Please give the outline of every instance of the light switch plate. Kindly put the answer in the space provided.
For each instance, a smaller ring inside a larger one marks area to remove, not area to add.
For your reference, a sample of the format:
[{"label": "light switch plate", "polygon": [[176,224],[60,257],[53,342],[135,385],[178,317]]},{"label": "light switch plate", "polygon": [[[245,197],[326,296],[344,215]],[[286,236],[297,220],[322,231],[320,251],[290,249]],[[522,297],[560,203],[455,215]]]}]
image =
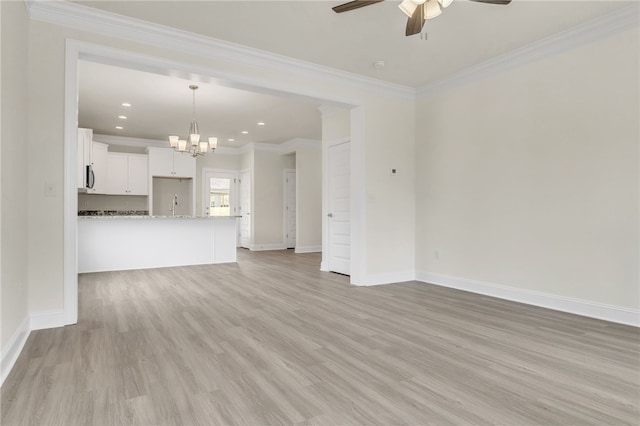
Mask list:
[{"label": "light switch plate", "polygon": [[45,182],[45,190],[44,192],[45,196],[50,197],[54,197],[56,194],[56,192],[54,184],[49,182]]}]

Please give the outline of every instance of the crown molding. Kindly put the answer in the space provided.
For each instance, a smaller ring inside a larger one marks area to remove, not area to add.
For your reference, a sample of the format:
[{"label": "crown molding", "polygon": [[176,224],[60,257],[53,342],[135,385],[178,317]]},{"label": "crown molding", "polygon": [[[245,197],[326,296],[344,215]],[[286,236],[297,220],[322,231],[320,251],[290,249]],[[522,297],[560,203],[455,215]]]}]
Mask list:
[{"label": "crown molding", "polygon": [[253,142],[244,145],[244,146],[240,148],[249,151],[260,151],[271,152],[282,153],[282,148],[278,145],[274,144],[262,143]]},{"label": "crown molding", "polygon": [[316,148],[320,149],[322,146],[322,142],[318,140],[313,139],[299,138],[295,138],[281,144],[280,143],[281,151],[286,151],[290,152],[302,147],[309,147]]},{"label": "crown molding", "polygon": [[558,53],[578,47],[582,45],[638,26],[640,21],[640,3],[636,3],[627,7],[572,28],[553,35],[523,47],[463,70],[448,77],[421,87],[417,88],[417,98],[422,99],[453,89],[516,67],[524,65]]},{"label": "crown molding", "polygon": [[414,88],[292,58],[195,33],[137,19],[62,0],[25,0],[30,19],[71,28],[77,30],[178,51],[182,53],[186,52],[207,58],[245,64],[295,75],[349,86],[405,99],[415,99],[416,92]]},{"label": "crown molding", "polygon": [[321,114],[321,117],[325,118],[333,115],[340,112],[344,111],[346,109],[332,105],[321,105],[317,107]]},{"label": "crown molding", "polygon": [[94,134],[92,139],[96,142],[104,143],[110,145],[116,145],[133,147],[142,148],[152,147],[163,148],[167,148],[168,141],[155,140],[151,139],[135,138],[120,136],[109,135],[99,134]]},{"label": "crown molding", "polygon": [[[135,147],[140,148],[154,148],[171,149],[168,145],[168,140],[161,140],[138,138],[99,134],[94,134],[93,139],[94,141],[112,145]],[[219,154],[234,155],[240,155],[242,147],[226,147],[220,146],[216,148],[215,153]]]},{"label": "crown molding", "polygon": [[[266,151],[284,154],[292,152],[301,147],[308,147],[321,148],[321,141],[312,139],[299,138],[295,138],[280,144],[260,143],[253,142],[237,147],[217,147],[214,153],[229,155],[240,155],[252,151]],[[169,149],[167,140],[161,140],[138,138],[99,134],[93,134],[93,141],[103,143],[110,145],[115,145],[142,148],[160,148]]]}]

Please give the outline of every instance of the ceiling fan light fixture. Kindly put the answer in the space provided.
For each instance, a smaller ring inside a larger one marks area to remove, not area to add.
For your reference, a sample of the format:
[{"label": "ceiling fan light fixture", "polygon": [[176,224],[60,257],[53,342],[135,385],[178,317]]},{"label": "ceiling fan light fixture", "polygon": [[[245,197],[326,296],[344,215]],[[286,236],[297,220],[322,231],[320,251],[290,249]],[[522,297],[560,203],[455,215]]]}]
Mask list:
[{"label": "ceiling fan light fixture", "polygon": [[454,0],[438,0],[442,8],[447,8],[453,1]]},{"label": "ceiling fan light fixture", "polygon": [[403,0],[398,6],[402,12],[410,18],[413,14],[415,10],[418,6],[413,0]]},{"label": "ceiling fan light fixture", "polygon": [[437,17],[442,13],[442,9],[438,0],[428,0],[423,7],[425,8],[425,17],[427,20],[432,19]]}]

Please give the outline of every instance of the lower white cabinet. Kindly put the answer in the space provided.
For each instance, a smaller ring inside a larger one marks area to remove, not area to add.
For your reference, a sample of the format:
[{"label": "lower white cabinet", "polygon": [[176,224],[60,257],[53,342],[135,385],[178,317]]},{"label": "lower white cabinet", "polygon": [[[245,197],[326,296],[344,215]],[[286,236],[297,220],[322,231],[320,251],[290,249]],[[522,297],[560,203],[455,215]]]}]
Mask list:
[{"label": "lower white cabinet", "polygon": [[107,193],[113,195],[148,195],[148,157],[144,154],[108,153],[108,186]]}]

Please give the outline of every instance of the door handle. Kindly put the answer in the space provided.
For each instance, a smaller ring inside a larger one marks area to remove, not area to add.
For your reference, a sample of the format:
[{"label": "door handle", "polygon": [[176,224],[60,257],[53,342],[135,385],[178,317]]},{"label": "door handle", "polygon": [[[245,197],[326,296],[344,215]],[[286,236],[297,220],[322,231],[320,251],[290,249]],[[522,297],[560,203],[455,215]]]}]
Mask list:
[{"label": "door handle", "polygon": [[333,216],[333,215],[334,214],[330,213],[326,215],[330,218],[334,217]]}]

